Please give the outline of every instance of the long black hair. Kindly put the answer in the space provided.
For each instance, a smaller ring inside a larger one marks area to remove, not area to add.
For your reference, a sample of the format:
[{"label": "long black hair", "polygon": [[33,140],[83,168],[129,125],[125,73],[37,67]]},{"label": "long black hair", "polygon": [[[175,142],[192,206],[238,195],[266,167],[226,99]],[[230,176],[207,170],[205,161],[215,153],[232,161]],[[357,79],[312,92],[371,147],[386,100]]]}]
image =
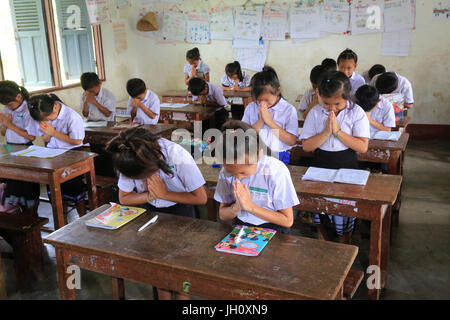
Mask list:
[{"label": "long black hair", "polygon": [[320,96],[327,98],[338,96],[341,96],[343,99],[351,101],[351,95],[352,87],[350,82],[347,76],[343,72],[337,71],[327,73],[325,77],[321,81],[319,85],[319,92]]},{"label": "long black hair", "polygon": [[238,75],[239,80],[241,83],[244,79],[240,63],[237,61],[232,62],[234,63],[230,63],[226,65],[225,70],[226,75],[230,77],[230,76],[235,74]]},{"label": "long black hair", "polygon": [[22,95],[23,100],[27,101],[29,98],[29,94],[27,90],[22,86],[19,86],[16,82],[8,80],[3,80],[5,81],[0,81],[0,103],[5,104],[15,101],[18,94]]},{"label": "long black hair", "polygon": [[[280,84],[279,79],[276,72],[272,67],[268,66],[264,66],[263,70],[257,73],[252,77],[251,82],[251,93],[254,100],[256,100],[262,94],[266,92],[276,95],[279,88],[280,88]],[[280,92],[280,97],[282,97]]]},{"label": "long black hair", "polygon": [[28,102],[28,106],[30,114],[33,119],[37,121],[43,121],[45,117],[51,114],[53,111],[54,104],[57,103],[63,104],[60,98],[54,94],[40,94],[31,97]]}]

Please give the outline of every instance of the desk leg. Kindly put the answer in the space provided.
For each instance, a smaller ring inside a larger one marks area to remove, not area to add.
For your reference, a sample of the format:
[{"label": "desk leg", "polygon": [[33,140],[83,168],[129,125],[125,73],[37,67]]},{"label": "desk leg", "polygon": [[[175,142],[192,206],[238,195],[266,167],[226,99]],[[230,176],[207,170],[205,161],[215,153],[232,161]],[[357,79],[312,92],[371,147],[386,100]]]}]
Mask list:
[{"label": "desk leg", "polygon": [[3,270],[1,258],[1,253],[0,255],[0,300],[5,300],[7,297],[6,289],[6,285]]},{"label": "desk leg", "polygon": [[400,167],[401,155],[401,151],[391,151],[391,152],[388,164],[388,174],[396,175],[400,175]]},{"label": "desk leg", "polygon": [[217,212],[216,201],[213,199],[208,199],[207,204],[208,220],[211,221],[217,221]]},{"label": "desk leg", "polygon": [[55,248],[57,267],[58,282],[60,294],[60,300],[76,300],[76,294],[75,289],[69,289],[67,285],[67,281],[70,275],[70,274],[66,272],[68,266],[69,266],[68,262],[65,257],[65,251],[60,248]]},{"label": "desk leg", "polygon": [[90,170],[89,172],[85,174],[87,182],[89,200],[90,208],[91,211],[97,208],[98,204],[97,192],[96,185],[96,178],[94,164],[93,158],[91,158],[89,162],[89,166]]},{"label": "desk leg", "polygon": [[[381,269],[381,255],[382,233],[382,224],[383,220],[377,217],[376,219],[371,220],[370,243],[369,262],[371,266],[377,266]],[[370,300],[378,300],[380,295],[380,289],[369,289],[368,296]]]},{"label": "desk leg", "polygon": [[52,208],[54,221],[54,226],[55,230],[59,229],[65,225],[64,216],[63,206],[62,202],[61,185],[59,181],[59,177],[56,173],[50,175],[50,188]]},{"label": "desk leg", "polygon": [[111,277],[112,285],[112,299],[115,300],[125,300],[125,295],[124,280],[121,278],[119,278]]},{"label": "desk leg", "polygon": [[392,208],[390,205],[389,207],[385,207],[385,213],[383,218],[382,227],[382,237],[381,260],[381,288],[387,288],[387,268],[389,259],[390,243],[391,220],[391,216]]}]

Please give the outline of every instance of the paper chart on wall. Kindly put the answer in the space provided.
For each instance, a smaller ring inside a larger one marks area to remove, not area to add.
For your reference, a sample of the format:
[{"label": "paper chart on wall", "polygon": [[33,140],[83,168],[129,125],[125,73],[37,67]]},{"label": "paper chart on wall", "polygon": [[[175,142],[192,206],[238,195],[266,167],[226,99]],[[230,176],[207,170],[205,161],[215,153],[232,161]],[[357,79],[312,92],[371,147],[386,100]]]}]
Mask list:
[{"label": "paper chart on wall", "polygon": [[168,11],[164,11],[163,16],[161,35],[161,40],[165,41],[184,42],[186,34],[185,15],[180,12]]},{"label": "paper chart on wall", "polygon": [[320,10],[318,6],[313,7],[304,7],[291,8],[290,13],[290,35],[292,39],[299,38],[320,38],[320,23],[321,25],[320,16]]},{"label": "paper chart on wall", "polygon": [[230,9],[223,9],[225,10],[215,11],[211,14],[210,21],[210,29],[211,39],[215,39],[230,40],[233,38],[234,24],[233,15],[233,11]]},{"label": "paper chart on wall", "polygon": [[235,22],[234,31],[233,35],[234,39],[259,40],[261,35],[262,15],[262,8],[246,9],[242,8],[238,8],[235,12]]},{"label": "paper chart on wall", "polygon": [[409,56],[409,48],[411,36],[411,30],[400,30],[402,31],[388,32],[384,32],[383,34],[381,51],[383,56]]},{"label": "paper chart on wall", "polygon": [[345,0],[325,0],[321,7],[321,31],[325,32],[334,33],[340,34],[345,33],[349,30],[350,14],[350,7],[349,3]]},{"label": "paper chart on wall", "polygon": [[191,43],[199,43],[208,44],[211,42],[210,35],[210,31],[209,14],[192,12],[187,14],[186,19],[186,42]]},{"label": "paper chart on wall", "polygon": [[127,51],[128,47],[127,44],[127,40],[126,27],[125,23],[113,23],[112,28],[113,26],[113,30],[115,45],[115,49],[117,53],[121,53],[122,52]]},{"label": "paper chart on wall", "polygon": [[235,57],[234,60],[239,61],[241,67],[248,70],[257,71],[261,71],[264,66],[266,59],[268,47],[268,41],[264,41],[262,45],[257,48],[246,48],[234,49],[234,53]]},{"label": "paper chart on wall", "polygon": [[86,0],[86,3],[88,11],[90,23],[91,25],[95,25],[105,23],[111,23],[111,17],[108,5],[108,1],[106,0]]},{"label": "paper chart on wall", "polygon": [[411,29],[412,23],[412,18],[411,13],[412,13],[410,0],[391,0],[385,1],[384,8],[384,16],[385,32],[391,32],[404,30]]},{"label": "paper chart on wall", "polygon": [[450,20],[450,1],[434,1],[433,4],[433,20],[436,21]]},{"label": "paper chart on wall", "polygon": [[131,7],[132,5],[132,0],[116,0],[116,8],[118,9],[126,7]]},{"label": "paper chart on wall", "polygon": [[356,0],[351,2],[351,17],[350,22],[352,35],[383,32],[384,30],[383,14],[384,6],[384,0]]},{"label": "paper chart on wall", "polygon": [[288,25],[287,22],[287,10],[282,7],[276,6],[271,6],[265,8],[263,12],[262,33],[263,40],[285,40]]}]

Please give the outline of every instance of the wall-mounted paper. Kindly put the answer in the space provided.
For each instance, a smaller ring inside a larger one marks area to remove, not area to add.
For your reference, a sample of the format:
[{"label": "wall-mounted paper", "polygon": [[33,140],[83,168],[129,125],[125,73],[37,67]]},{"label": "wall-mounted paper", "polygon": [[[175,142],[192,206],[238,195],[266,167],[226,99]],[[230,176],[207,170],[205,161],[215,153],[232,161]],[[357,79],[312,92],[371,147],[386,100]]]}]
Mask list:
[{"label": "wall-mounted paper", "polygon": [[291,38],[316,38],[320,37],[321,24],[320,17],[320,8],[317,6],[313,7],[298,7],[290,9],[290,34]]},{"label": "wall-mounted paper", "polygon": [[383,14],[384,6],[384,0],[354,0],[351,4],[351,33],[354,35],[372,33],[383,32],[384,30]]},{"label": "wall-mounted paper", "polygon": [[131,0],[116,0],[116,8],[118,9],[126,7],[131,7],[131,4],[132,6]]},{"label": "wall-mounted paper", "polygon": [[163,16],[161,35],[162,40],[167,41],[184,42],[186,34],[185,16],[182,12],[168,11],[164,11]]},{"label": "wall-mounted paper", "polygon": [[233,11],[230,9],[223,9],[225,10],[215,11],[211,14],[210,21],[210,29],[211,39],[217,39],[230,40],[233,38],[234,24]]},{"label": "wall-mounted paper", "polygon": [[325,32],[343,34],[341,33],[345,33],[349,30],[350,14],[350,7],[349,3],[345,0],[325,0],[321,7],[321,31]]},{"label": "wall-mounted paper", "polygon": [[202,43],[207,44],[211,42],[210,37],[210,32],[209,15],[204,13],[198,13],[192,12],[187,14],[186,21],[186,41],[190,43]]},{"label": "wall-mounted paper", "polygon": [[254,71],[261,71],[264,66],[266,59],[268,47],[268,41],[264,41],[262,46],[260,46],[257,48],[248,48],[234,49],[235,56],[235,60],[240,62],[242,68]]},{"label": "wall-mounted paper", "polygon": [[411,0],[386,0],[384,6],[384,16],[385,32],[389,32],[405,30],[410,29],[412,25],[411,8]]},{"label": "wall-mounted paper", "polygon": [[383,33],[382,48],[382,56],[408,56],[409,52],[409,48],[411,35],[411,30],[401,30],[403,31],[387,32]]},{"label": "wall-mounted paper", "polygon": [[115,45],[115,49],[117,53],[125,52],[128,48],[127,43],[127,37],[125,23],[113,23],[112,28],[113,26],[113,30]]},{"label": "wall-mounted paper", "polygon": [[91,25],[95,25],[105,23],[111,23],[111,17],[108,5],[108,1],[106,0],[86,0],[86,3],[88,11],[90,23]]},{"label": "wall-mounted paper", "polygon": [[264,43],[263,40],[249,40],[235,39],[233,40],[232,41],[232,47],[233,49],[246,48],[258,48]]},{"label": "wall-mounted paper", "polygon": [[264,8],[263,19],[263,28],[262,35],[263,39],[268,40],[285,40],[286,36],[287,28],[287,10],[281,7],[277,6],[272,6]]},{"label": "wall-mounted paper", "polygon": [[262,7],[248,9],[240,8],[236,9],[235,14],[234,39],[259,40],[261,35],[262,13]]},{"label": "wall-mounted paper", "polygon": [[416,27],[416,0],[412,0],[410,1],[411,3],[411,9],[412,25],[412,29],[415,29]]},{"label": "wall-mounted paper", "polygon": [[442,20],[450,20],[450,1],[435,1],[433,4],[433,20],[439,21]]}]

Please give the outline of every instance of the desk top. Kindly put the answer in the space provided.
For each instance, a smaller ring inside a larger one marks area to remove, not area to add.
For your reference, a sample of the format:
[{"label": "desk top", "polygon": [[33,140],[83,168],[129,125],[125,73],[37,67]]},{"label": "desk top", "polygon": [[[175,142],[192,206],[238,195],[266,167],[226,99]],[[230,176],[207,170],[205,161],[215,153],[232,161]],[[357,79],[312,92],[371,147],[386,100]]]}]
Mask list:
[{"label": "desk top", "polygon": [[210,113],[214,113],[215,111],[218,107],[216,106],[205,106],[198,104],[188,104],[190,105],[181,108],[177,108],[163,107],[160,108],[161,112],[169,112],[190,113],[205,113],[203,112]]},{"label": "desk top", "polygon": [[[305,194],[312,196],[330,197],[349,200],[371,202],[393,205],[397,197],[401,185],[402,177],[398,175],[370,174],[369,178],[365,186],[347,184],[323,182],[300,180],[303,176],[308,168],[299,166],[287,165],[289,169],[295,189],[298,195]],[[217,185],[218,177],[221,168],[214,168],[210,165],[202,164],[198,166],[207,184]]]},{"label": "desk top", "polygon": [[[0,167],[4,167],[24,169],[35,169],[38,171],[51,172],[67,167],[96,156],[97,154],[88,152],[69,150],[62,154],[56,157],[47,159],[42,158],[30,157],[14,156],[8,155],[4,144],[0,144]],[[12,152],[14,152],[28,148],[28,146],[20,146],[10,145]]]},{"label": "desk top", "polygon": [[369,141],[369,149],[391,150],[399,151],[405,151],[409,140],[409,134],[405,132],[403,132],[400,137],[398,141],[381,140],[371,139]]},{"label": "desk top", "polygon": [[217,252],[214,247],[221,240],[232,230],[231,226],[215,222],[160,213],[156,223],[139,232],[137,230],[152,217],[155,213],[146,213],[119,229],[114,231],[88,227],[84,223],[109,206],[106,205],[69,224],[46,237],[43,242],[67,249],[77,249],[93,255],[106,255],[137,263],[145,263],[169,269],[175,272],[187,272],[192,275],[238,286],[274,289],[298,297],[314,299],[334,299],[343,283],[359,249],[354,246],[283,234],[276,235],[258,257],[249,257]]},{"label": "desk top", "polygon": [[[110,136],[114,136],[116,135],[123,130],[129,129],[127,127],[119,128],[115,128],[111,125],[112,126],[102,127],[86,127],[85,130],[86,135],[90,134],[94,134]],[[175,125],[169,124],[157,124],[155,125],[143,125],[142,127],[146,128],[148,130],[153,134],[155,135],[159,135],[168,131],[171,131],[177,128]]]},{"label": "desk top", "polygon": [[[161,97],[189,97],[193,95],[188,91],[186,90],[169,90],[161,94]],[[225,97],[251,97],[251,92],[249,91],[244,91],[228,90],[224,90],[223,93]]]}]

